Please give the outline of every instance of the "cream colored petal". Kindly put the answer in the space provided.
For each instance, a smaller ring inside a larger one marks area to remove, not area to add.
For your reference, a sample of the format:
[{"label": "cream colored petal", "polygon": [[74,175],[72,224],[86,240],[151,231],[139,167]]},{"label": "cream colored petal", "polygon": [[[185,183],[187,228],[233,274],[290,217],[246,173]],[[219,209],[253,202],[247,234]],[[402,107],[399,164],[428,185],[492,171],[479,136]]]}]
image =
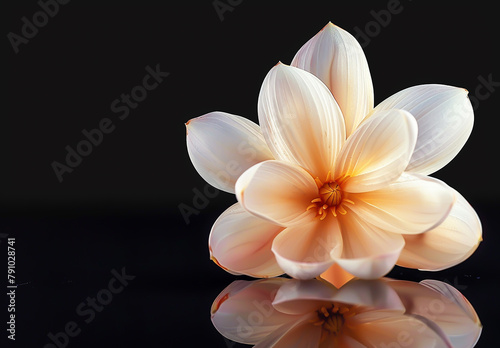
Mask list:
[{"label": "cream colored petal", "polygon": [[393,280],[388,280],[388,284],[396,291],[407,310],[407,314],[421,316],[433,321],[443,331],[453,344],[453,347],[460,348],[473,347],[480,335],[481,331],[481,324],[477,315],[474,309],[464,296],[451,286],[445,283],[434,280],[425,280],[419,283],[407,281]]},{"label": "cream colored petal", "polygon": [[323,83],[313,75],[303,70],[280,63],[270,70],[263,82],[258,99],[258,109],[259,121],[265,139],[275,158],[302,166],[316,176],[323,178],[333,167],[335,158],[345,139],[345,132],[343,118],[340,110],[332,95]]},{"label": "cream colored petal", "polygon": [[335,176],[341,182],[346,178],[341,185],[343,190],[350,192],[361,192],[372,191],[386,186],[397,179],[407,166],[415,145],[417,130],[417,126],[415,120],[408,112],[400,110],[388,110],[377,114],[366,121],[348,138],[342,150],[336,163]]},{"label": "cream colored petal", "polygon": [[357,194],[352,194],[348,197],[355,203],[346,206],[360,218],[386,231],[404,234],[416,234],[426,232],[442,223],[449,213],[453,205],[455,198],[454,190],[440,180],[417,174],[404,173],[398,180],[383,189]]},{"label": "cream colored petal", "polygon": [[374,114],[383,110],[394,109],[402,109],[411,113],[418,122],[418,137],[416,147],[406,171],[416,172],[428,175],[442,168],[454,158],[465,144],[472,130],[474,120],[473,109],[468,96],[468,91],[464,89],[445,85],[431,84],[413,86],[403,90],[386,99],[375,108]]},{"label": "cream colored petal", "polygon": [[322,30],[302,46],[295,56],[291,64],[292,65],[310,72],[319,78],[329,88],[339,105],[345,119],[346,129],[346,136],[351,135],[363,119],[373,108],[374,103],[373,86],[367,60],[360,45],[353,36],[346,31],[329,22]]},{"label": "cream colored petal", "polygon": [[430,230],[423,234],[404,236],[406,243],[397,264],[404,267],[413,268],[424,270],[437,271],[451,267],[458,264],[468,258],[477,248],[482,239],[482,227],[478,216],[475,211],[465,199],[464,197],[454,190],[456,200],[447,218],[438,226]]},{"label": "cream colored petal", "polygon": [[365,309],[370,308],[379,311],[383,310],[387,312],[404,313],[405,308],[396,292],[385,282],[379,279],[369,280],[359,279],[355,279],[346,284],[335,293],[333,297],[333,301],[340,303],[355,305]]},{"label": "cream colored petal", "polygon": [[319,326],[315,326],[308,321],[303,320],[300,324],[296,325],[288,331],[277,340],[274,340],[273,345],[259,345],[255,347],[258,348],[271,347],[276,348],[315,348],[319,347],[320,340],[322,332],[322,328]]},{"label": "cream colored petal", "polygon": [[281,285],[288,280],[280,277],[272,279],[259,280],[250,282],[241,280],[231,283],[227,288],[222,291],[212,304],[211,313],[211,320],[216,329],[225,337],[234,341],[246,344],[256,344],[266,338],[284,325],[293,324],[297,321],[297,317],[281,313],[275,310],[272,306],[272,302],[276,293]]},{"label": "cream colored petal", "polygon": [[338,290],[329,284],[316,279],[306,280],[300,280],[292,279],[281,287],[278,291],[273,302],[273,307],[283,313],[297,315],[301,315],[313,312],[325,305],[329,305],[333,302],[335,294]]},{"label": "cream colored petal", "polygon": [[316,219],[307,224],[287,228],[274,239],[272,249],[281,268],[289,275],[297,279],[311,279],[318,276],[329,268],[334,262],[331,256],[340,256],[342,249],[342,240],[337,219],[328,216],[323,222]]},{"label": "cream colored petal", "polygon": [[386,318],[372,321],[357,325],[353,325],[346,330],[348,335],[355,338],[367,347],[401,347],[424,348],[453,348],[446,336],[440,329],[424,318],[401,315],[399,316],[390,316]]},{"label": "cream colored petal", "polygon": [[336,348],[340,347],[345,348],[366,348],[367,346],[357,340],[353,337],[352,337],[345,334],[344,335],[340,335],[338,339],[338,345],[330,344],[328,343],[323,346],[318,347],[320,348]]},{"label": "cream colored petal", "polygon": [[343,244],[343,251],[340,257],[333,257],[339,266],[355,276],[365,279],[373,279],[381,277],[388,273],[394,266],[404,245],[404,240],[401,235],[386,232],[356,217],[351,211],[345,215],[339,217],[342,234]]},{"label": "cream colored petal", "polygon": [[318,346],[321,335],[321,327],[312,325],[310,321],[314,318],[311,313],[307,316],[297,318],[297,322],[293,323],[288,323],[282,326],[274,332],[270,334],[267,338],[255,345],[254,348],[267,348],[271,347],[276,348],[317,348]]},{"label": "cream colored petal", "polygon": [[245,118],[223,112],[212,112],[186,122],[187,134],[187,149],[191,160],[198,173],[210,184],[219,189],[234,194],[234,186],[239,175],[255,164],[265,160],[274,159],[261,133],[258,125]]},{"label": "cream colored petal", "polygon": [[283,226],[291,226],[313,220],[316,213],[311,210],[306,211],[307,207],[311,204],[311,200],[317,198],[318,192],[317,186],[310,174],[298,166],[279,161],[266,161],[253,166],[241,175],[236,184],[236,195],[238,200],[247,211],[259,217]]},{"label": "cream colored petal", "polygon": [[239,203],[236,203],[223,212],[212,227],[209,238],[209,246],[211,257],[219,266],[233,273],[243,274],[255,277],[264,278],[277,276],[284,273],[279,266],[271,250],[272,242],[275,236],[283,230],[283,227],[270,223],[267,221],[252,215],[243,209]]},{"label": "cream colored petal", "polygon": [[[465,348],[474,347],[479,339],[482,329],[482,325],[476,312],[468,300],[456,289],[450,285],[440,281],[434,280],[425,280],[419,283],[431,289],[444,297],[441,307],[437,302],[428,304],[433,311],[426,316],[432,315],[432,320],[445,332],[452,343],[454,348]],[[455,307],[459,311],[450,310],[450,307]]]}]

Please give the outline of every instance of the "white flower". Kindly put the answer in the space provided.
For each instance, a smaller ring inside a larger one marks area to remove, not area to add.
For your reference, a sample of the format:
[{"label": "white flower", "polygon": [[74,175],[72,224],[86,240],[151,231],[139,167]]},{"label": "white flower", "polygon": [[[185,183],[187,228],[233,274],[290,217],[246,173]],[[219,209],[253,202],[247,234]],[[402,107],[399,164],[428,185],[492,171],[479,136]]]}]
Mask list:
[{"label": "white flower", "polygon": [[480,337],[482,326],[474,309],[464,296],[450,285],[435,280],[425,280],[419,283],[387,279],[367,280],[353,280],[338,289],[322,280],[303,281],[279,278],[261,280],[233,282],[214,300],[211,311],[211,319],[216,329],[228,339],[261,348],[268,347],[313,347],[328,348],[379,347],[472,348]]},{"label": "white flower", "polygon": [[299,50],[290,66],[279,63],[266,76],[259,95],[258,112],[260,127],[241,117],[219,112],[211,113],[189,121],[187,140],[190,157],[200,175],[217,188],[236,193],[239,202],[224,212],[212,227],[209,243],[212,260],[231,273],[270,278],[284,272],[298,279],[313,278],[328,270],[346,271],[359,278],[375,278],[385,275],[396,263],[407,267],[435,270],[453,266],[471,255],[481,240],[481,225],[476,213],[462,196],[442,182],[427,176],[443,167],[460,151],[472,130],[473,111],[464,89],[441,85],[424,85],[412,87],[395,94],[373,108],[373,89],[367,62],[360,46],[349,33],[330,23]]}]

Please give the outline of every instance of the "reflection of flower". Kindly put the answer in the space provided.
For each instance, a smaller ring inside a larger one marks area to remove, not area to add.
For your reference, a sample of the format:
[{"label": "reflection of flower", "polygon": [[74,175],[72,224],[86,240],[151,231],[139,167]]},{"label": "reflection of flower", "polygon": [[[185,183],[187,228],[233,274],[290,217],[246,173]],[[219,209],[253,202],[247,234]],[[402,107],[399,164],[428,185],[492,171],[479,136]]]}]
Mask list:
[{"label": "reflection of flower", "polygon": [[350,34],[330,23],[299,50],[290,66],[279,64],[270,70],[263,83],[258,100],[259,126],[244,118],[216,111],[187,122],[187,143],[191,160],[202,177],[217,188],[236,194],[239,202],[226,210],[214,224],[209,241],[212,260],[230,272],[258,277],[272,277],[285,272],[296,278],[309,279],[326,272],[340,273],[344,270],[360,278],[375,278],[385,275],[396,263],[407,267],[434,270],[450,267],[466,259],[476,248],[481,238],[481,225],[475,212],[461,195],[438,180],[427,176],[446,165],[462,148],[472,129],[473,112],[465,90],[443,85],[422,85],[409,88],[395,94],[373,108],[373,88],[367,62],[360,46]]},{"label": "reflection of flower", "polygon": [[469,348],[474,346],[481,334],[481,324],[472,306],[456,289],[443,282],[428,280],[418,283],[388,279],[372,280],[353,280],[339,289],[326,282],[319,280],[300,281],[291,279],[277,278],[255,281],[234,281],[217,297],[212,306],[212,321],[217,330],[224,336],[234,341],[259,347],[386,347],[442,347]]}]

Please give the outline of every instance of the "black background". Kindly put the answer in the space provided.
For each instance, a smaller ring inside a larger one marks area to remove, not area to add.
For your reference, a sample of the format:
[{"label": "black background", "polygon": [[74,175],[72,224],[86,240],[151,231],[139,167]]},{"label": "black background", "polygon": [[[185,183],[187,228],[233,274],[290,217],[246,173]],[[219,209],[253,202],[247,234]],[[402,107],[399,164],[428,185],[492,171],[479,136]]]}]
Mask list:
[{"label": "black background", "polygon": [[[221,192],[186,223],[179,211],[179,204],[193,205],[193,188],[203,191],[206,185],[190,164],[185,145],[185,121],[216,109],[240,115],[257,122],[257,97],[264,75],[279,61],[289,64],[297,50],[329,21],[353,33],[357,27],[365,33],[367,24],[374,20],[373,11],[387,9],[388,1],[302,1],[232,1],[234,10],[218,15],[211,1],[154,1],[104,2],[75,0],[59,7],[59,11],[27,44],[21,44],[17,55],[8,39],[8,33],[21,34],[22,17],[30,18],[41,9],[35,0],[2,2],[3,64],[5,77],[1,118],[2,162],[0,204],[0,234],[16,238],[17,260],[16,347],[41,347],[50,342],[46,334],[62,331],[66,322],[75,321],[83,331],[69,342],[68,347],[134,346],[147,347],[232,347],[212,327],[209,313],[211,302],[234,278],[209,261],[207,238],[212,223],[223,210],[235,201],[234,196]],[[468,88],[471,96],[477,96],[480,76],[500,81],[498,46],[498,19],[496,7],[488,2],[442,3],[401,0],[402,11],[392,16],[387,26],[381,26],[364,49],[371,69],[377,103],[403,88],[424,83],[440,83]],[[497,209],[498,116],[500,91],[494,91],[475,104],[475,129],[463,150],[445,169],[433,174],[461,192],[477,210],[483,222],[484,242],[469,260],[447,271],[428,273],[395,268],[389,276],[415,280],[432,278],[455,284],[474,305],[485,327],[477,347],[494,347],[499,306],[496,287],[499,268]],[[50,164],[55,160],[64,164],[67,144],[74,148],[83,139],[82,130],[95,128],[107,116],[116,127],[72,173],[65,173],[60,184]],[[137,277],[87,325],[74,310],[79,304],[107,286],[112,269],[122,270]],[[147,66],[156,67],[171,74],[122,120],[109,108],[113,101],[142,82]],[[0,245],[3,274],[0,279],[6,278],[6,239]],[[7,309],[0,310],[2,341],[6,335]]]}]

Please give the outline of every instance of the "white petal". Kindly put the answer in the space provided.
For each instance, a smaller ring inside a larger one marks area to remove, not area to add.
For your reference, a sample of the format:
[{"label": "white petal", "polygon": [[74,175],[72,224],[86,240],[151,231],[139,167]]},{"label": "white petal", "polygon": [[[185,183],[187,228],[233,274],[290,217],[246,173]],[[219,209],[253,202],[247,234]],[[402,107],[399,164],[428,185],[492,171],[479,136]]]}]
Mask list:
[{"label": "white petal", "polygon": [[387,284],[393,288],[398,294],[407,310],[407,314],[421,316],[433,321],[448,337],[456,348],[466,348],[473,347],[481,332],[481,324],[477,315],[473,308],[466,298],[450,285],[436,280],[425,280],[419,283],[407,281],[393,280],[388,280]]},{"label": "white petal", "polygon": [[234,273],[238,273],[260,278],[273,277],[284,273],[279,266],[271,250],[272,242],[275,236],[283,230],[283,227],[270,223],[267,221],[252,215],[243,209],[238,202],[222,213],[213,226],[209,238],[209,245],[211,257],[219,266]]},{"label": "white petal", "polygon": [[281,287],[278,291],[273,302],[273,307],[283,313],[298,315],[300,315],[315,311],[323,305],[331,304],[333,302],[335,293],[339,290],[323,282],[316,279],[306,280],[300,280],[292,279]]},{"label": "white petal", "polygon": [[240,176],[236,184],[236,195],[238,200],[246,210],[255,215],[285,227],[310,221],[314,218],[315,214],[312,210],[306,211],[312,199],[317,198],[318,192],[316,183],[308,172],[298,166],[279,161],[266,161],[253,166]]},{"label": "white petal", "polygon": [[396,292],[385,282],[379,279],[371,280],[356,279],[346,284],[335,293],[333,301],[340,303],[349,304],[380,310],[404,313],[405,309]]},{"label": "white petal", "polygon": [[432,320],[443,329],[453,344],[453,348],[465,348],[474,347],[481,334],[482,326],[478,316],[470,302],[456,289],[450,285],[436,280],[425,280],[419,283],[427,287],[440,294],[444,297],[440,305],[436,305],[436,299],[433,304],[434,313],[426,313],[433,316]]},{"label": "white petal", "polygon": [[388,110],[377,114],[366,121],[347,140],[340,154],[336,164],[335,177],[341,179],[348,177],[342,185],[342,189],[348,192],[363,192],[375,190],[386,186],[398,178],[407,166],[415,145],[417,130],[417,126],[415,120],[408,112],[400,110]]},{"label": "white petal", "polygon": [[442,168],[454,158],[465,144],[472,130],[474,120],[473,109],[469,99],[467,90],[445,85],[430,84],[411,87],[403,90],[386,99],[375,108],[374,114],[380,111],[394,108],[408,111],[416,118],[418,125],[418,138],[414,153],[408,166],[407,171],[417,172],[423,174],[430,174]]},{"label": "white petal", "polygon": [[361,47],[354,37],[346,31],[329,22],[321,31],[312,38],[297,52],[291,64],[292,65],[310,72],[319,78],[329,88],[339,105],[345,119],[346,129],[346,136],[352,134],[362,120],[373,108],[373,86],[367,61]]},{"label": "white petal", "polygon": [[480,220],[475,211],[465,199],[465,198],[456,191],[454,191],[456,200],[447,218],[437,227],[423,234],[415,235],[404,235],[406,243],[397,264],[404,267],[415,268],[436,271],[451,267],[467,259],[477,248],[482,238],[482,228]]},{"label": "white petal", "polygon": [[388,273],[394,266],[404,245],[404,240],[401,235],[386,232],[356,217],[352,212],[348,212],[345,216],[339,216],[342,233],[343,243],[343,251],[341,256],[334,258],[338,265],[355,276],[365,279],[373,279],[381,277]]},{"label": "white petal", "polygon": [[322,332],[322,328],[320,326],[316,326],[312,325],[309,321],[305,320],[296,325],[289,330],[278,339],[273,341],[272,345],[264,345],[261,343],[254,348],[262,348],[266,347],[281,348],[318,348]]},{"label": "white petal", "polygon": [[357,325],[353,325],[350,329],[350,335],[354,337],[367,347],[389,347],[393,346],[398,347],[433,348],[453,348],[445,334],[436,326],[424,318],[413,317],[411,316],[402,315],[398,316],[390,316],[383,319],[375,320]]},{"label": "white petal", "polygon": [[319,347],[319,341],[321,333],[321,327],[312,325],[310,321],[315,319],[311,312],[309,315],[298,318],[296,322],[284,325],[271,334],[264,340],[259,342],[254,348],[267,348],[271,347],[276,348],[315,348]]},{"label": "white petal", "polygon": [[216,329],[225,337],[237,342],[248,344],[256,344],[272,334],[283,325],[296,323],[297,317],[281,313],[273,308],[272,303],[274,297],[280,286],[288,280],[283,278],[273,278],[271,279],[259,280],[250,282],[241,280],[233,282],[225,289],[219,295],[215,300],[212,306],[211,315],[212,322]]},{"label": "white petal", "polygon": [[219,189],[234,194],[234,186],[239,175],[256,163],[274,158],[265,142],[258,125],[247,119],[242,117],[222,112],[212,112],[186,122],[187,134],[187,147],[190,158],[198,173],[210,184]]},{"label": "white petal", "polygon": [[278,235],[274,240],[272,249],[281,268],[289,275],[297,279],[311,279],[318,276],[329,268],[334,262],[331,256],[340,256],[342,249],[342,241],[337,219],[328,216],[323,222],[316,219],[307,224],[287,228]]},{"label": "white petal", "polygon": [[354,203],[346,206],[362,219],[386,231],[404,234],[416,234],[425,232],[441,224],[448,215],[452,207],[455,198],[454,191],[440,180],[417,174],[404,173],[397,181],[380,190],[348,195]]},{"label": "white petal", "polygon": [[258,105],[259,122],[265,139],[275,158],[302,166],[316,176],[323,178],[333,167],[335,158],[345,139],[345,133],[344,124],[341,112],[332,95],[323,83],[313,75],[303,70],[280,63],[271,69],[263,82],[259,96]]}]

